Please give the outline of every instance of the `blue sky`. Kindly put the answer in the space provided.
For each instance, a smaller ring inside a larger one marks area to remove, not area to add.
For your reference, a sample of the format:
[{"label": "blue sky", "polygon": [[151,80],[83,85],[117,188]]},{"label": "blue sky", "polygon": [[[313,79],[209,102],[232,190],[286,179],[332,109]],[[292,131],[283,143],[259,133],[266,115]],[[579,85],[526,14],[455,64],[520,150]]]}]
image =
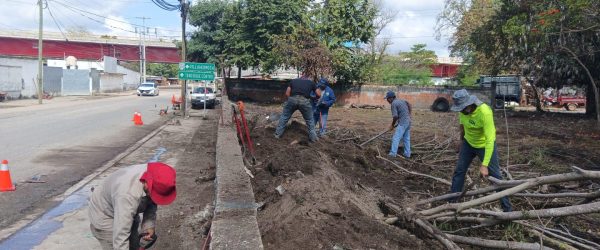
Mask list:
[{"label": "blue sky", "polygon": [[[121,37],[136,37],[135,31],[136,26],[141,27],[143,21],[136,17],[151,17],[145,21],[150,30],[149,35],[153,37],[160,37],[164,39],[180,38],[181,24],[179,11],[167,11],[160,8],[149,0],[48,0],[48,7],[44,12],[44,29],[53,32],[59,32],[58,26],[69,36],[66,30],[76,27],[81,27],[93,33],[113,35]],[[434,50],[438,56],[448,56],[447,41],[436,41],[433,36],[436,17],[443,7],[444,0],[381,0],[385,9],[396,13],[396,18],[382,33],[382,37],[389,37],[393,43],[389,48],[388,53],[395,54],[401,51],[408,51],[413,44],[420,43],[426,43],[429,49]],[[37,0],[0,0],[2,4],[0,8],[0,29],[4,30],[29,31],[37,31],[37,21],[38,17]],[[177,4],[178,0],[165,0],[170,3]],[[50,16],[51,11],[54,19]]]}]

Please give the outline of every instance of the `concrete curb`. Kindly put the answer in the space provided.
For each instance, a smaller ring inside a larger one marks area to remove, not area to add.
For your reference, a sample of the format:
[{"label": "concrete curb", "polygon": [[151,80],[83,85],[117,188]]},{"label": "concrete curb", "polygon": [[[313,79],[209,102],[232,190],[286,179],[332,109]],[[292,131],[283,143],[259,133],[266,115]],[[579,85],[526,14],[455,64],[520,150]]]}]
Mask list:
[{"label": "concrete curb", "polygon": [[215,181],[216,191],[216,200],[214,216],[211,228],[211,240],[210,249],[263,249],[262,241],[257,221],[257,207],[255,201],[250,178],[245,171],[241,150],[235,130],[229,121],[232,116],[231,104],[225,96],[221,103],[223,119],[226,123],[219,125],[216,149],[216,177]]}]

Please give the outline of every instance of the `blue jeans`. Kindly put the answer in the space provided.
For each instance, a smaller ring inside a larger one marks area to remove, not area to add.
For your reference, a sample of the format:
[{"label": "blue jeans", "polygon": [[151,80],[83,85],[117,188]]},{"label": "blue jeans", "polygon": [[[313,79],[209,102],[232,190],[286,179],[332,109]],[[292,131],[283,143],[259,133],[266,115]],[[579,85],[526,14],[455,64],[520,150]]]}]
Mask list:
[{"label": "blue jeans", "polygon": [[410,147],[410,125],[406,126],[404,126],[398,125],[392,138],[392,143],[389,155],[394,156],[396,156],[401,139],[404,145],[404,149],[403,156],[409,158],[411,154]]},{"label": "blue jeans", "polygon": [[320,125],[320,129],[319,134],[322,135],[326,132],[326,127],[327,123],[328,113],[329,108],[318,108],[318,107],[314,109],[314,115],[315,127],[318,123]]},{"label": "blue jeans", "polygon": [[303,117],[308,128],[309,137],[310,141],[317,141],[317,137],[311,104],[309,99],[301,96],[290,96],[284,106],[283,111],[279,120],[279,122],[275,132],[275,137],[280,138],[285,130],[287,123],[295,111],[298,110],[300,111]]},{"label": "blue jeans", "polygon": [[[476,156],[481,160],[483,160],[485,153],[485,148],[475,148],[470,145],[464,138],[460,149],[459,158],[456,169],[455,169],[452,180],[451,192],[454,193],[463,191],[464,182],[466,173],[474,158]],[[498,152],[497,154],[496,144],[494,144],[494,149],[488,168],[489,175],[497,179],[502,180],[502,177],[499,165]],[[500,199],[502,209],[506,212],[512,211],[512,207],[510,201],[506,196]],[[451,202],[457,202],[454,198]]]}]

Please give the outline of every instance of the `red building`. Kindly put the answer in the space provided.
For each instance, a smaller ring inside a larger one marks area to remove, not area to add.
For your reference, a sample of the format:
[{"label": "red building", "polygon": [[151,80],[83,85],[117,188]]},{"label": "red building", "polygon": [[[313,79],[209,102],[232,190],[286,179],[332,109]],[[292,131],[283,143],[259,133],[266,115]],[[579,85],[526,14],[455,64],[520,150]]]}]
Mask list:
[{"label": "red building", "polygon": [[[70,38],[67,40],[63,37],[56,34],[49,33],[44,35],[43,50],[43,58],[48,59],[63,59],[68,56],[73,56],[80,60],[99,60],[105,56],[111,56],[123,61],[140,61],[140,51],[139,40],[129,39],[120,39],[112,37],[87,35],[75,38]],[[7,57],[16,57],[37,58],[38,54],[38,40],[35,34],[23,32],[0,31],[0,56]],[[156,41],[146,41],[146,58],[148,62],[163,63],[177,63],[181,61],[180,53],[175,43],[169,42]]]},{"label": "red building", "polygon": [[457,75],[459,67],[462,65],[462,59],[458,58],[454,58],[450,57],[451,58],[439,57],[437,63],[430,66],[432,70],[432,77],[441,78],[453,78]]}]

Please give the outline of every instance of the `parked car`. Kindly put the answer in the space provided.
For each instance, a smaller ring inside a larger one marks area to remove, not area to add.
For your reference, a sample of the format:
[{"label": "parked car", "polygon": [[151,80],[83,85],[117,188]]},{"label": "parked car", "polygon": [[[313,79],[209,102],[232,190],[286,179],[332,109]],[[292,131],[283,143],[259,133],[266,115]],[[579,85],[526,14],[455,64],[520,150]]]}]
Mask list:
[{"label": "parked car", "polygon": [[159,94],[159,89],[156,83],[148,82],[146,82],[138,86],[137,93],[137,95],[140,96],[150,95],[154,96],[158,96]]},{"label": "parked car", "polygon": [[554,96],[544,96],[542,103],[544,107],[555,107],[559,108],[563,107],[569,111],[575,111],[579,107],[585,107],[587,101],[585,96],[576,96],[558,95],[558,97]]},{"label": "parked car", "polygon": [[205,102],[207,108],[214,108],[216,104],[216,95],[214,89],[209,87],[197,87],[193,89],[193,90],[190,94],[192,108],[204,108]]}]

